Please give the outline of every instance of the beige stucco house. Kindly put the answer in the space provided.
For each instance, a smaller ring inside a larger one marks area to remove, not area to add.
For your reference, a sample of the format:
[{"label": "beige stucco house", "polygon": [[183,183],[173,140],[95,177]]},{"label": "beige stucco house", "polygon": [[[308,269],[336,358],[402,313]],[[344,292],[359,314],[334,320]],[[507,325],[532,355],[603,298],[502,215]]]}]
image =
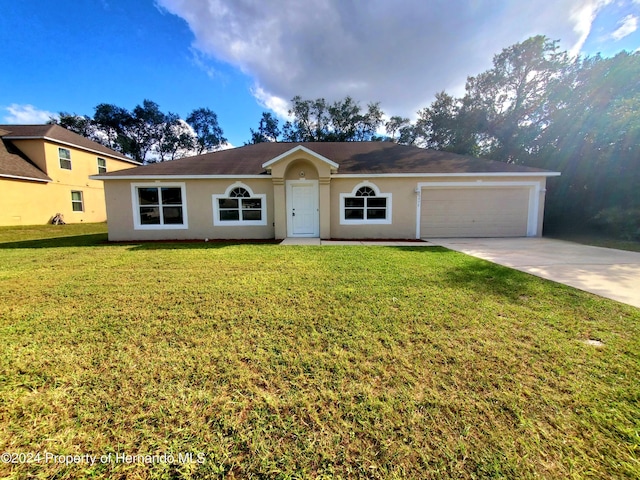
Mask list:
[{"label": "beige stucco house", "polygon": [[541,236],[546,179],[560,173],[386,142],[349,142],[345,143],[263,143],[93,176],[105,182],[109,236],[113,241],[177,239],[280,239],[287,237],[319,237],[325,239],[413,239],[435,237],[480,237]]},{"label": "beige stucco house", "polygon": [[62,214],[66,223],[101,222],[106,221],[106,212],[103,183],[88,176],[141,165],[117,152],[57,125],[0,125],[0,225],[32,225],[48,223],[57,213]]}]

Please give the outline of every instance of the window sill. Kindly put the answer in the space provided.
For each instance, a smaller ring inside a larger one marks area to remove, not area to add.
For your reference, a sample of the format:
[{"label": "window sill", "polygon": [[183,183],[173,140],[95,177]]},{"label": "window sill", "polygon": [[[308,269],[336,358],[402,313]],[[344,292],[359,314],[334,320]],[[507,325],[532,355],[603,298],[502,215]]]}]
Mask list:
[{"label": "window sill", "polygon": [[268,222],[264,221],[217,221],[213,223],[215,227],[219,227],[240,226],[266,226]]},{"label": "window sill", "polygon": [[188,229],[188,226],[183,224],[179,225],[159,225],[135,225],[133,230],[184,230]]},{"label": "window sill", "polygon": [[388,219],[382,220],[347,220],[341,219],[340,224],[341,225],[390,225],[392,224],[391,220],[386,220]]}]

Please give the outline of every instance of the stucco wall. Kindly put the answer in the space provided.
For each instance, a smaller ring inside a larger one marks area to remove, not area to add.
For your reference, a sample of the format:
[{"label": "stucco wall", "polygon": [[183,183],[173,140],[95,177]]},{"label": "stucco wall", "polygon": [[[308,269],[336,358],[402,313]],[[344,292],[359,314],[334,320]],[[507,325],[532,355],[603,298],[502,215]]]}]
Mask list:
[{"label": "stucco wall", "polygon": [[[544,213],[545,187],[545,177],[484,177],[414,177],[406,178],[344,178],[336,177],[331,180],[331,238],[358,239],[368,238],[375,239],[415,239],[417,235],[417,206],[419,198],[416,188],[425,184],[435,185],[453,182],[467,184],[472,188],[487,182],[507,185],[514,182],[521,183],[536,183],[539,187],[539,208],[536,234],[540,236],[542,232],[542,221]],[[355,187],[365,181],[367,181],[378,187],[381,194],[387,193],[391,194],[392,216],[392,224],[386,225],[344,225],[340,223],[340,193],[351,193]],[[491,213],[498,216],[502,213],[497,209]]]},{"label": "stucco wall", "polygon": [[134,229],[134,213],[132,205],[132,183],[147,183],[147,181],[134,182],[129,180],[110,180],[105,182],[108,222],[109,240],[113,241],[174,239],[179,240],[202,239],[274,239],[273,214],[273,191],[271,178],[263,179],[247,179],[240,182],[252,190],[254,194],[266,194],[267,225],[261,226],[213,226],[213,195],[223,195],[231,185],[238,183],[234,180],[216,179],[209,179],[181,181],[151,182],[160,186],[164,184],[185,184],[188,229]]},{"label": "stucco wall", "polygon": [[[66,223],[103,222],[107,220],[103,182],[89,179],[89,175],[98,174],[97,157],[105,158],[108,171],[115,171],[133,167],[134,164],[99,155],[65,145],[59,145],[41,140],[20,140],[12,142],[53,180],[48,183],[0,178],[0,225],[27,225],[46,224],[56,213],[61,213]],[[72,170],[67,170],[59,167],[58,146],[71,151]],[[80,212],[72,211],[71,191],[81,191],[83,196],[84,211]]]},{"label": "stucco wall", "polygon": [[[416,223],[416,195],[415,191],[416,179],[410,178],[335,178],[331,180],[331,238],[348,239],[356,238],[365,239],[415,239]],[[340,194],[351,194],[355,187],[365,181],[371,183],[379,189],[381,194],[391,193],[391,224],[355,225],[341,225],[340,220]]]},{"label": "stucco wall", "polygon": [[[330,191],[328,201],[320,202],[321,222],[326,218],[328,235],[321,232],[321,238],[364,239],[415,239],[417,235],[417,207],[419,196],[416,189],[425,184],[434,185],[453,181],[451,177],[440,178],[426,177],[394,178],[349,178],[333,177],[327,186]],[[109,180],[105,181],[109,224],[109,239],[113,241],[179,239],[264,239],[279,238],[274,223],[283,222],[282,230],[286,231],[286,212],[274,212],[274,183],[270,176],[259,179],[242,179],[242,183],[250,188],[256,194],[266,194],[267,225],[261,226],[214,226],[212,195],[225,193],[229,186],[237,182],[233,179],[203,179],[180,181],[152,182],[156,185],[181,183],[185,185],[188,220],[188,229],[171,229],[141,230],[134,227],[132,196],[132,180]],[[391,224],[349,225],[341,223],[341,210],[340,194],[351,194],[356,186],[366,181],[376,186],[382,194],[390,194]],[[545,178],[541,177],[456,177],[455,181],[475,186],[483,182],[503,183],[518,182],[535,182],[538,186],[539,203],[537,233],[541,234],[544,205]],[[310,163],[296,161],[291,163],[291,168],[282,173],[285,177],[300,178],[301,170],[311,167],[310,171],[305,171],[304,177],[311,179],[317,174]],[[280,196],[286,195],[285,186],[276,184],[275,189],[281,188]]]}]

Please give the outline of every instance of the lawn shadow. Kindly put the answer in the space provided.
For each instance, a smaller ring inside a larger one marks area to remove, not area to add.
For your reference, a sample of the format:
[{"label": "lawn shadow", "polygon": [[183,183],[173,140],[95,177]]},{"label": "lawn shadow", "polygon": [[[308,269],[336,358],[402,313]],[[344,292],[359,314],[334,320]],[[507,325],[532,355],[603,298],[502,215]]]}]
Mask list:
[{"label": "lawn shadow", "polygon": [[60,237],[55,237],[42,239],[17,241],[0,243],[0,249],[29,249],[52,248],[83,247],[92,247],[109,245],[107,238],[107,233],[98,233],[96,234],[79,235]]},{"label": "lawn shadow", "polygon": [[[540,291],[540,282],[546,281],[532,275],[480,259],[470,258],[464,262],[453,262],[441,271],[440,278],[451,287],[465,289],[471,288],[475,291],[484,295],[495,295],[506,298],[513,302],[521,303],[522,299],[537,295]],[[457,255],[465,255],[460,253],[451,251]]]},{"label": "lawn shadow", "polygon": [[398,250],[406,252],[433,253],[442,253],[452,251],[442,246],[434,245],[408,246],[395,246],[389,245],[391,246],[385,246],[382,248],[389,248]]},{"label": "lawn shadow", "polygon": [[253,241],[249,240],[235,241],[213,241],[205,242],[201,240],[179,240],[173,241],[169,240],[153,241],[127,241],[117,242],[109,241],[107,233],[92,234],[46,238],[42,239],[17,241],[0,243],[0,249],[29,249],[52,248],[111,246],[129,246],[129,250],[137,251],[148,250],[173,250],[196,249],[215,249],[232,246],[245,245],[253,245],[276,244],[280,241]]},{"label": "lawn shadow", "polygon": [[[164,240],[162,241],[126,242],[111,242],[111,244],[118,245],[131,245],[130,250],[156,250],[215,249],[227,247],[242,246],[252,246],[279,245],[283,240],[218,240],[205,242],[201,240],[184,240],[168,241]],[[420,252],[439,253],[451,251],[443,247],[438,246],[420,247],[380,245],[381,246],[370,245],[362,246],[364,245],[340,245],[339,248],[374,248],[395,249],[407,252]],[[289,248],[312,249],[321,250],[335,248],[336,246],[332,245],[328,246],[316,245],[288,245]]]},{"label": "lawn shadow", "polygon": [[224,241],[210,241],[206,242],[202,240],[184,240],[168,241],[163,241],[127,242],[113,242],[112,245],[130,245],[129,250],[134,251],[163,250],[182,250],[193,249],[198,250],[217,249],[236,246],[249,246],[276,245],[280,243],[280,240],[240,240],[234,241],[230,240]]},{"label": "lawn shadow", "polygon": [[395,246],[386,248],[392,248],[406,252],[438,254],[450,256],[450,261],[443,262],[437,276],[438,280],[451,288],[458,288],[462,291],[470,288],[484,295],[495,295],[506,298],[511,301],[520,303],[523,299],[539,293],[539,282],[546,281],[535,276],[452,250],[439,246],[428,247]]}]

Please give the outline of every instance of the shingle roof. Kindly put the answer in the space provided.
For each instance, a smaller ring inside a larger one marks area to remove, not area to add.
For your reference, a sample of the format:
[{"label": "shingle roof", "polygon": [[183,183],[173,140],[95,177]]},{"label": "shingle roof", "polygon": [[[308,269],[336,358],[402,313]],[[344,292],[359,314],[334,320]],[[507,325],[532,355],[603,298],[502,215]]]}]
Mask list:
[{"label": "shingle roof", "polygon": [[122,154],[89,139],[55,124],[45,124],[43,125],[0,125],[0,131],[3,131],[0,136],[8,140],[12,139],[45,138],[65,144],[70,144],[80,148],[99,153],[124,161],[138,165],[139,163],[127,157]]},{"label": "shingle roof", "polygon": [[298,143],[262,143],[190,157],[128,169],[124,172],[112,172],[100,176],[184,176],[215,175],[258,175],[267,173],[262,164],[300,145],[339,164],[338,174],[394,174],[485,173],[543,173],[547,171],[535,168],[482,159],[445,152],[395,144],[390,142],[302,142]]},{"label": "shingle roof", "polygon": [[[0,138],[0,171],[0,177],[7,177],[45,181],[51,181],[51,178],[31,162],[24,154],[14,147],[11,143]],[[0,137],[1,137],[4,131],[0,130]]]}]

